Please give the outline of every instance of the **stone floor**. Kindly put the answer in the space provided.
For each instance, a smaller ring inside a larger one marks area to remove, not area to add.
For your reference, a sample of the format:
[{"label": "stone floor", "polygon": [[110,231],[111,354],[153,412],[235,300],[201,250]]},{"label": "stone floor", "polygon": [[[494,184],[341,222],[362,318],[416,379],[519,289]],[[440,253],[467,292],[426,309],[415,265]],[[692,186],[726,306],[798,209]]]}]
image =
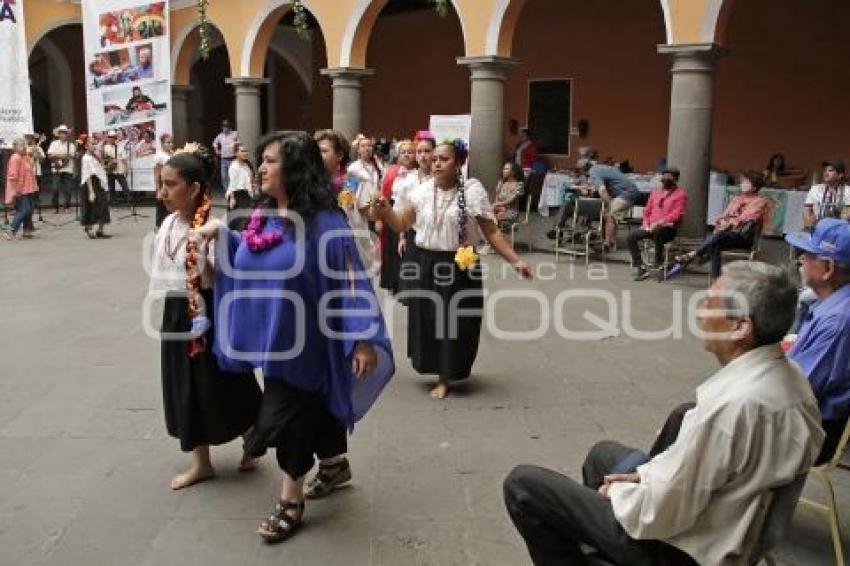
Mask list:
[{"label": "stone floor", "polygon": [[[263,565],[267,564],[432,565],[522,565],[530,562],[502,507],[500,482],[515,463],[536,463],[576,476],[587,448],[606,437],[646,447],[672,405],[690,399],[695,386],[715,368],[715,362],[687,332],[681,340],[637,341],[626,332],[588,341],[564,340],[551,328],[532,341],[510,341],[484,333],[473,380],[444,403],[427,396],[429,381],[414,375],[404,356],[405,321],[403,308],[392,309],[398,373],[378,405],[357,428],[351,443],[354,485],[329,499],[308,505],[306,529],[290,542],[274,547],[263,545],[253,531],[273,504],[280,476],[273,458],[265,458],[256,474],[236,473],[240,447],[236,443],[213,450],[219,479],[173,494],[167,483],[188,461],[164,430],[160,398],[158,344],[144,334],[141,309],[146,290],[141,244],[152,218],[117,220],[110,240],[88,241],[74,223],[63,227],[41,224],[37,240],[0,244],[0,354],[0,565]],[[676,291],[686,299],[705,284],[705,276],[689,276],[674,284],[632,283],[626,263],[610,262],[605,280],[590,282],[583,264],[564,261],[533,284],[494,277],[487,282],[488,292],[536,289],[543,307],[530,300],[502,296],[487,319],[506,332],[533,329],[559,292],[580,288],[632,292],[628,302],[636,329],[657,331],[668,326]],[[828,525],[810,512],[800,509],[794,519],[792,531],[777,553],[782,564],[825,565],[834,563]],[[566,301],[562,308],[564,325],[571,330],[594,330],[587,312],[606,318],[604,301],[590,299]],[[846,473],[836,481],[845,530],[849,525],[850,482]],[[553,260],[548,253],[533,253],[527,259],[537,264]],[[53,224],[72,217],[44,215]],[[499,272],[499,261],[485,260]]]}]

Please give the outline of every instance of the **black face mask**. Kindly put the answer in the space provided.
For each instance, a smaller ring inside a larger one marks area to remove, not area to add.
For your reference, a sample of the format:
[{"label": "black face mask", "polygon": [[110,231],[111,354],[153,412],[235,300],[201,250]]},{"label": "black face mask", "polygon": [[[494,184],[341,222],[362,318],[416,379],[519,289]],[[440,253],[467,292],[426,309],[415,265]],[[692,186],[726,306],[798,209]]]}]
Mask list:
[{"label": "black face mask", "polygon": [[668,179],[666,179],[661,181],[664,188],[668,189],[672,189],[676,186],[676,182],[672,180]]}]

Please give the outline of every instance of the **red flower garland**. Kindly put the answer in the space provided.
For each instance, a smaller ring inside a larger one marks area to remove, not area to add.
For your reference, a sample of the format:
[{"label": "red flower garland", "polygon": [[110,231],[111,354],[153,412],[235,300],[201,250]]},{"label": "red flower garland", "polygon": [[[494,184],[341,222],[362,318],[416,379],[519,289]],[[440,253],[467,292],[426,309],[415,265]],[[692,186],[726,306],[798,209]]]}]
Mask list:
[{"label": "red flower garland", "polygon": [[[188,311],[191,318],[195,318],[201,314],[201,299],[200,295],[201,283],[201,271],[199,267],[199,253],[197,240],[189,236],[187,240],[187,252],[185,265],[187,274],[186,287],[188,294]],[[190,233],[203,225],[208,221],[212,204],[212,200],[208,195],[204,195],[202,202],[196,211],[190,227]],[[194,357],[204,351],[206,345],[203,337],[198,337],[191,340],[188,347],[188,357]]]}]

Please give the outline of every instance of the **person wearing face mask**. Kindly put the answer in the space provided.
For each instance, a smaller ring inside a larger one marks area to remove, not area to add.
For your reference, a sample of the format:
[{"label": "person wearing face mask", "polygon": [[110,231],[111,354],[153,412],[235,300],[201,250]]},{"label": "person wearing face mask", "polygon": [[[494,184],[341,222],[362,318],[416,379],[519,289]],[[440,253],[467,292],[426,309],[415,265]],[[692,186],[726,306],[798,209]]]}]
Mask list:
[{"label": "person wearing face mask", "polygon": [[700,262],[711,261],[711,278],[715,279],[720,276],[722,268],[722,251],[733,249],[748,249],[752,247],[756,234],[764,222],[768,210],[769,200],[757,194],[764,184],[764,178],[759,172],[749,171],[741,174],[741,193],[731,199],[722,215],[716,220],[714,232],[705,239],[696,250],[677,257],[675,262],[666,275],[665,280],[677,277],[687,265],[696,260]]},{"label": "person wearing face mask", "polygon": [[812,234],[787,235],[785,240],[798,252],[801,276],[804,284],[812,290],[817,300],[809,306],[788,357],[798,365],[807,376],[819,405],[826,438],[815,465],[823,464],[833,456],[850,414],[850,223],[839,219],[826,218],[817,223]]},{"label": "person wearing face mask", "polygon": [[628,247],[632,257],[634,281],[646,280],[650,272],[643,263],[642,255],[639,248],[639,241],[652,238],[655,248],[655,267],[662,264],[665,244],[673,240],[676,236],[679,224],[684,217],[687,207],[687,192],[678,185],[680,171],[676,168],[668,167],[662,173],[662,188],[653,191],[650,195],[644,210],[641,228],[630,233],[627,239]]}]

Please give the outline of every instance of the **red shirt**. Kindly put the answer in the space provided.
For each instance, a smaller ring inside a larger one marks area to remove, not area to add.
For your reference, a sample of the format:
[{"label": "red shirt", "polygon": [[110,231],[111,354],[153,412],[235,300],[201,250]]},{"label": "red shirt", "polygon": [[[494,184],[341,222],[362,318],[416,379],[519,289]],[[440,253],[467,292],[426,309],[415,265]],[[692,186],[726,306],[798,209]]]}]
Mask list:
[{"label": "red shirt", "polygon": [[29,159],[17,153],[13,153],[9,159],[7,166],[5,204],[12,204],[17,195],[25,195],[34,193],[38,191],[38,187],[33,166]]},{"label": "red shirt", "polygon": [[642,228],[647,228],[655,224],[660,222],[665,225],[674,225],[679,223],[684,217],[687,207],[687,193],[683,188],[676,186],[673,190],[659,189],[653,190],[650,195],[643,213]]}]

